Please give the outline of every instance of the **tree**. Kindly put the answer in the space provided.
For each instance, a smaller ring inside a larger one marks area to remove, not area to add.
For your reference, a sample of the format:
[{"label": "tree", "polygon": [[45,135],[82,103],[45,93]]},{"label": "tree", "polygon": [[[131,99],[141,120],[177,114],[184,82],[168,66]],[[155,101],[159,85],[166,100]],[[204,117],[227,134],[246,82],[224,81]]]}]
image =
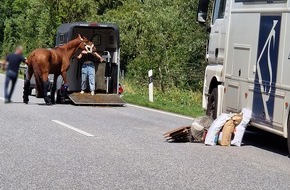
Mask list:
[{"label": "tree", "polygon": [[196,10],[197,3],[195,1],[181,0],[168,1],[164,0],[152,0],[140,1],[128,0],[124,2],[123,6],[115,10],[108,11],[102,18],[105,22],[114,22],[120,25],[122,42],[122,59],[128,70],[127,75],[133,79],[140,85],[147,85],[147,71],[152,68],[156,74],[155,81],[159,86],[162,91],[166,91],[167,88],[176,87],[198,90],[202,89],[202,83],[204,67],[204,56],[205,52],[200,50],[205,49],[205,40],[206,34],[200,26],[195,21],[193,12]]},{"label": "tree", "polygon": [[204,52],[207,34],[204,29],[195,22],[195,13],[197,6],[197,2],[193,0],[111,0],[1,0],[0,12],[2,19],[0,22],[0,45],[2,48],[2,54],[12,51],[16,44],[23,44],[28,53],[34,49],[40,47],[54,47],[56,31],[60,24],[69,22],[84,21],[110,22],[115,23],[120,27],[122,48],[121,57],[122,66],[126,71],[127,77],[132,79],[139,85],[143,86],[147,85],[147,71],[153,68],[155,75],[155,82],[164,93],[168,88],[176,87],[184,89],[202,90],[203,72],[205,68]]}]

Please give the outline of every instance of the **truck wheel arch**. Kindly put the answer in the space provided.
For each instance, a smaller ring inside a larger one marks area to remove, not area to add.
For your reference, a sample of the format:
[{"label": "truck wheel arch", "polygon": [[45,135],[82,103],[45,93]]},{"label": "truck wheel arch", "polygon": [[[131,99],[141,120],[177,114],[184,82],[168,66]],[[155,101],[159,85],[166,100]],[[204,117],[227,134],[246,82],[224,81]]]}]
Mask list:
[{"label": "truck wheel arch", "polygon": [[213,79],[211,81],[208,93],[210,95],[212,93],[213,89],[217,88],[219,84],[220,85],[222,83],[218,82],[217,78],[215,77],[213,77]]}]

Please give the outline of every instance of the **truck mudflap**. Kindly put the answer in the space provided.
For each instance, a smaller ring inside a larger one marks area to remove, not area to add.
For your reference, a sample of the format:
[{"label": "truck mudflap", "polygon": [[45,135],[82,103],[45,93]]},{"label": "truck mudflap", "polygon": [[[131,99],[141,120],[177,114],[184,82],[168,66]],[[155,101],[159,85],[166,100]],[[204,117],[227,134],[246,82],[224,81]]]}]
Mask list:
[{"label": "truck mudflap", "polygon": [[68,96],[72,101],[75,105],[94,105],[107,106],[105,105],[112,106],[121,106],[125,105],[125,103],[118,94],[97,94],[93,95],[93,96],[88,93],[84,94],[78,93],[71,93],[73,94],[69,94]]}]

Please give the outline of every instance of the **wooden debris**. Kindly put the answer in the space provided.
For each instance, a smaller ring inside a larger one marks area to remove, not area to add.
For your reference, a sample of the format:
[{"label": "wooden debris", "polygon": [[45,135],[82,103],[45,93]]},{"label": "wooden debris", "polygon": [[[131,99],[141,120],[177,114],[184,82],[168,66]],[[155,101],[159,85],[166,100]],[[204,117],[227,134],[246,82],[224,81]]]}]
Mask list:
[{"label": "wooden debris", "polygon": [[187,142],[191,141],[191,126],[183,126],[185,127],[180,127],[167,132],[163,134],[164,138],[166,138],[166,141],[175,142]]}]

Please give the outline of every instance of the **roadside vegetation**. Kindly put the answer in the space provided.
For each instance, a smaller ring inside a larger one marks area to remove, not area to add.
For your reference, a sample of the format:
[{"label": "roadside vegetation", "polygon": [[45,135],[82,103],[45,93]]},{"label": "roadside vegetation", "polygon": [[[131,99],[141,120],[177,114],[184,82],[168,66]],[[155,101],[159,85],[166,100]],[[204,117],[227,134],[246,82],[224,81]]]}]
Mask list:
[{"label": "roadside vegetation", "polygon": [[[69,1],[65,0],[0,0],[0,18],[0,51],[4,57],[10,51],[18,44],[24,45],[27,54],[34,49],[40,47],[54,47],[55,35],[58,26],[63,23],[80,21],[105,22],[111,22],[116,24],[120,27],[121,41],[121,69],[125,71],[125,88],[124,99],[128,102],[166,110],[178,113],[194,116],[202,114],[201,105],[201,95],[204,71],[206,63],[204,59],[207,33],[204,27],[197,24],[195,20],[197,5],[197,0],[88,0],[84,1],[80,0]],[[154,103],[149,103],[147,99],[147,84],[148,82],[147,73],[151,68],[154,72],[155,98]]]},{"label": "roadside vegetation", "polygon": [[176,88],[169,89],[165,92],[161,92],[160,90],[154,89],[154,102],[152,103],[148,101],[148,88],[139,86],[131,81],[125,81],[124,86],[124,90],[123,99],[128,103],[132,103],[134,104],[162,110],[180,114],[195,117],[203,115],[205,113],[201,107],[202,95],[200,92],[193,92],[189,90],[183,90]]}]

